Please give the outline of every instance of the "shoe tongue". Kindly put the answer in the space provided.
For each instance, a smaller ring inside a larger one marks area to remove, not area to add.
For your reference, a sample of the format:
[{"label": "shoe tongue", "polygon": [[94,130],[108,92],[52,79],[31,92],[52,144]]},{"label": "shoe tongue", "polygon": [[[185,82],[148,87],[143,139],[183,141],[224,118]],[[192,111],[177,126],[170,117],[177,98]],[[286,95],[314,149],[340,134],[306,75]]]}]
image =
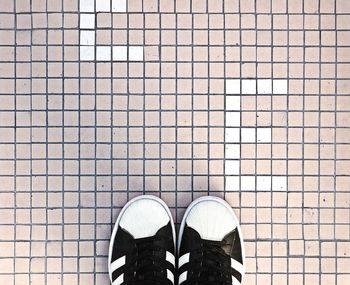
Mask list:
[{"label": "shoe tongue", "polygon": [[202,240],[198,232],[191,228],[186,225],[183,232],[183,235],[180,247],[180,256],[192,251],[195,251],[201,247],[201,242]]},{"label": "shoe tongue", "polygon": [[175,251],[175,248],[174,243],[172,229],[170,222],[165,226],[163,227],[156,233],[155,238],[156,236],[154,243],[157,247],[163,248],[172,253],[176,252]]}]

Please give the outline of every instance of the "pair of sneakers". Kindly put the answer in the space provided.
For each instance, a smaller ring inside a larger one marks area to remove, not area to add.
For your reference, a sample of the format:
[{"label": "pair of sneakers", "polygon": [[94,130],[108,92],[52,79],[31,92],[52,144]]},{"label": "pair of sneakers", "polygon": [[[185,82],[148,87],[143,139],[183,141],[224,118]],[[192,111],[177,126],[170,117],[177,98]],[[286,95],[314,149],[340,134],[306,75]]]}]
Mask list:
[{"label": "pair of sneakers", "polygon": [[113,230],[109,250],[108,266],[110,278],[112,285],[171,285],[175,284],[184,285],[204,284],[227,285],[236,285],[241,284],[244,273],[244,250],[242,236],[238,221],[231,207],[224,200],[209,196],[197,199],[190,204],[185,213],[179,230],[178,243],[176,248],[176,236],[174,223],[169,208],[162,200],[154,196],[144,195],[135,198],[128,202],[121,211]]}]

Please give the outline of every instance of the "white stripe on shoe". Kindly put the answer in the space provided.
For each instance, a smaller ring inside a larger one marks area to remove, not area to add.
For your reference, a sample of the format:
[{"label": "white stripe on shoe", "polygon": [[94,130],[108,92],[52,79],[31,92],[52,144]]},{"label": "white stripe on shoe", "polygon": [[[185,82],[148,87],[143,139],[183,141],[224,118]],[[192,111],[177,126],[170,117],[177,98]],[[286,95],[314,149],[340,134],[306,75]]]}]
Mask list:
[{"label": "white stripe on shoe", "polygon": [[119,285],[123,283],[124,281],[124,274],[121,274],[117,279],[113,281],[112,285]]},{"label": "white stripe on shoe", "polygon": [[178,268],[182,267],[183,265],[189,262],[190,254],[191,253],[187,253],[183,255],[179,258],[179,261]]},{"label": "white stripe on shoe", "polygon": [[236,279],[236,277],[232,275],[232,285],[241,285],[241,282],[240,281]]},{"label": "white stripe on shoe", "polygon": [[[231,259],[231,268],[235,269],[237,271],[243,276],[245,272],[245,270],[244,265],[232,258]],[[180,268],[184,265],[189,262],[190,257],[190,253],[186,253],[179,258],[179,261],[178,268]],[[179,285],[187,279],[187,271],[186,271],[182,273],[179,278]],[[232,285],[239,285],[242,283],[238,280],[237,280],[233,275],[232,278]]]},{"label": "white stripe on shoe", "polygon": [[244,268],[243,264],[242,264],[236,260],[232,258],[231,259],[231,268],[235,269],[237,271],[243,276],[245,272],[245,268]]},{"label": "white stripe on shoe", "polygon": [[[175,267],[175,257],[171,252],[167,251],[166,252],[166,260],[170,263]],[[168,268],[167,270],[167,278],[173,283],[171,284],[175,284],[174,281],[174,275]]]},{"label": "white stripe on shoe", "polygon": [[174,281],[174,276],[172,272],[168,269],[167,270],[167,278],[173,283],[171,284],[175,284]]},{"label": "white stripe on shoe", "polygon": [[[187,280],[187,271],[183,272],[179,277],[179,281],[178,283],[179,285],[183,283],[183,282]],[[235,278],[236,277],[232,275],[232,285],[241,285],[241,282]]]},{"label": "white stripe on shoe", "polygon": [[166,260],[174,266],[175,266],[175,257],[171,252],[167,251],[166,252]]},{"label": "white stripe on shoe", "polygon": [[178,284],[180,285],[182,283],[187,280],[187,271],[183,272],[179,277],[179,281]]},{"label": "white stripe on shoe", "polygon": [[[111,265],[111,272],[113,272],[124,265],[125,263],[125,256],[123,256],[115,260]],[[171,253],[167,251],[166,254],[166,260],[174,266],[175,266],[175,256]],[[167,268],[167,277],[174,285],[174,277],[173,273],[169,270]],[[118,285],[122,283],[123,281],[123,275],[122,273],[113,283],[113,285]]]},{"label": "white stripe on shoe", "polygon": [[111,271],[110,269],[111,273],[112,273],[119,268],[125,264],[125,256],[123,256],[119,258],[112,262],[111,267]]}]

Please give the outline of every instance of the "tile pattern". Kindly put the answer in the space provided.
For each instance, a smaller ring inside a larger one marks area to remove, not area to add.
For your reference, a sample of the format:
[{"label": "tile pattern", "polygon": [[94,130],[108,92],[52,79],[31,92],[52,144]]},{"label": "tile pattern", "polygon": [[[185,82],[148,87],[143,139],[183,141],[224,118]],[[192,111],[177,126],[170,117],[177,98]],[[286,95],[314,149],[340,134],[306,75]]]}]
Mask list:
[{"label": "tile pattern", "polygon": [[[243,98],[247,95],[253,95],[257,98],[262,95],[265,97],[270,96],[282,96],[287,94],[287,89],[288,81],[284,80],[258,79],[259,80],[247,79],[226,79],[226,97],[225,105],[226,109],[225,132],[225,191],[237,191],[241,190],[246,191],[287,191],[287,177],[284,175],[274,176],[274,169],[269,170],[265,167],[262,171],[264,175],[260,175],[258,168],[252,169],[248,172],[244,172],[245,166],[245,160],[241,160],[241,147],[247,144],[255,144],[257,148],[262,144],[271,144],[274,140],[272,136],[272,121],[268,125],[256,123],[248,127],[241,125],[242,110],[241,109],[241,95]],[[274,158],[270,149],[270,156],[266,153],[261,157],[257,154],[255,158],[255,165],[261,160],[264,160],[271,164]],[[252,110],[263,112],[273,112],[273,106],[265,104],[265,106],[258,105],[252,106]],[[259,115],[249,112],[248,116],[255,116],[259,119]],[[285,172],[279,174],[287,174]]]},{"label": "tile pattern", "polygon": [[[126,0],[80,0],[79,8],[80,14],[79,13],[80,51],[80,60],[83,61],[129,61],[143,61],[144,50],[143,46],[130,46],[125,45],[121,46],[118,45],[114,46],[111,38],[113,35],[110,25],[106,24],[107,18],[111,17],[110,13],[126,13]],[[118,21],[118,14],[116,14],[112,17]],[[100,36],[96,42],[96,34]],[[125,26],[123,30],[128,29]]]},{"label": "tile pattern", "polygon": [[178,223],[187,205],[196,197],[209,194],[224,197],[232,206],[240,219],[246,241],[247,274],[243,284],[349,284],[350,196],[349,60],[350,48],[350,0],[271,1],[235,0],[188,1],[140,0],[60,0],[1,0],[0,12],[0,284],[34,284],[109,284],[106,268],[108,244],[113,222],[127,200],[144,192],[161,196],[170,207]]}]

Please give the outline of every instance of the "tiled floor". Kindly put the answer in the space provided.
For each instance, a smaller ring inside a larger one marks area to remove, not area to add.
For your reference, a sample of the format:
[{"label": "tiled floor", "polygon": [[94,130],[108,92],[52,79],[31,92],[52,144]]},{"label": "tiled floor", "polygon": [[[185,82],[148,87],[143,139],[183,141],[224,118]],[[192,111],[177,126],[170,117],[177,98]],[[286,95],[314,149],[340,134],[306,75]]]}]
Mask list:
[{"label": "tiled floor", "polygon": [[108,245],[111,228],[121,208],[129,198],[145,193],[160,196],[168,203],[176,221],[180,221],[186,207],[194,198],[208,194],[225,197],[240,218],[246,243],[247,274],[243,284],[300,284],[345,285],[350,283],[350,0],[212,0],[208,1],[122,0],[1,0],[0,15],[0,284],[41,285],[109,284],[106,265]]}]

